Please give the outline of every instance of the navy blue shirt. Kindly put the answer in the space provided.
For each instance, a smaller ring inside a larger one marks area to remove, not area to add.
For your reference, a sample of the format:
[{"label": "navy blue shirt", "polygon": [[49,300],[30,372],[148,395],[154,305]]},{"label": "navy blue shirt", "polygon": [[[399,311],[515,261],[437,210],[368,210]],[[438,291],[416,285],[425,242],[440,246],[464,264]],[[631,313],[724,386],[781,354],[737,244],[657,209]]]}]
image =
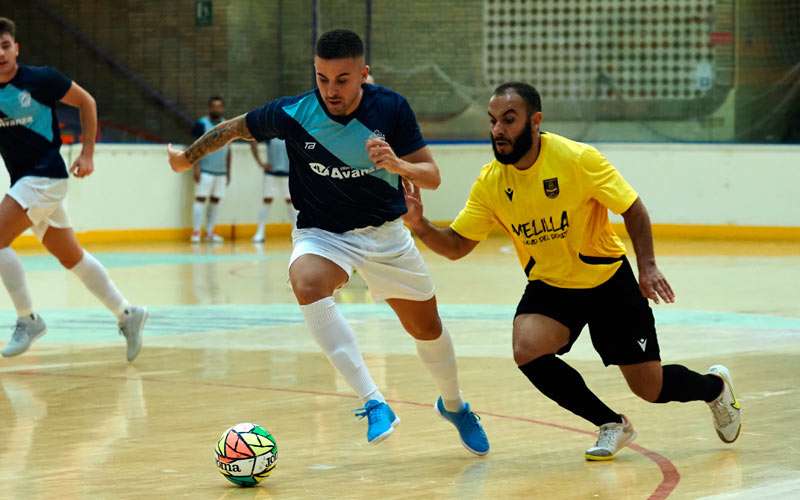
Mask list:
[{"label": "navy blue shirt", "polygon": [[58,178],[68,178],[67,168],[59,152],[61,141],[59,126],[55,110],[57,104],[64,96],[72,85],[71,80],[52,68],[19,65],[17,73],[11,81],[0,85],[0,151],[9,173],[12,187],[20,178],[27,176]]},{"label": "navy blue shirt", "polygon": [[261,141],[276,137],[285,140],[290,164],[289,184],[293,204],[299,210],[297,228],[318,228],[338,233],[369,226],[379,226],[388,221],[395,220],[407,211],[400,176],[376,167],[370,162],[366,150],[366,141],[373,135],[383,136],[399,158],[425,147],[415,115],[404,97],[389,89],[374,85],[363,85],[362,99],[357,109],[350,115],[343,117],[330,115],[316,89],[297,96],[276,99],[248,113],[246,117],[247,126],[255,139]]}]

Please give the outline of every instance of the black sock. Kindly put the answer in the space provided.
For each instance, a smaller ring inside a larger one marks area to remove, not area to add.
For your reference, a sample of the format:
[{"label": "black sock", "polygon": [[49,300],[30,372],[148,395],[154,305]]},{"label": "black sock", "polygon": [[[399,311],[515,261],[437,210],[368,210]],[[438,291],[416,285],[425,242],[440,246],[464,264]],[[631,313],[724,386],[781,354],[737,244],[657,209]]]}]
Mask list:
[{"label": "black sock", "polygon": [[679,402],[700,401],[711,402],[720,395],[724,386],[721,377],[709,374],[703,375],[693,371],[681,365],[664,365],[662,388],[656,403],[663,403],[675,401]]},{"label": "black sock", "polygon": [[586,385],[582,377],[577,371],[562,360],[551,354],[536,359],[519,367],[535,387],[546,396],[567,410],[591,422],[598,427],[604,424],[613,422],[622,423],[622,418],[603,403]]}]

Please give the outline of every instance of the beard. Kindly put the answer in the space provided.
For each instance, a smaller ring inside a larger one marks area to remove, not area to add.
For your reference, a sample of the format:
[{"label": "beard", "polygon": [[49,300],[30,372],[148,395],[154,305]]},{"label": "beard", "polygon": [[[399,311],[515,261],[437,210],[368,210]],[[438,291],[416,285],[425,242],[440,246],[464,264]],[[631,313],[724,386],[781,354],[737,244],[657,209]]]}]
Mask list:
[{"label": "beard", "polygon": [[531,121],[527,119],[527,123],[520,135],[513,140],[512,149],[510,153],[504,154],[499,152],[497,148],[494,136],[490,136],[491,138],[492,146],[495,158],[501,163],[507,165],[514,164],[520,160],[523,156],[529,152],[533,145]]},{"label": "beard", "polygon": [[219,120],[222,116],[222,114],[221,113],[217,113],[211,112],[210,114],[209,112],[209,117],[213,120]]}]

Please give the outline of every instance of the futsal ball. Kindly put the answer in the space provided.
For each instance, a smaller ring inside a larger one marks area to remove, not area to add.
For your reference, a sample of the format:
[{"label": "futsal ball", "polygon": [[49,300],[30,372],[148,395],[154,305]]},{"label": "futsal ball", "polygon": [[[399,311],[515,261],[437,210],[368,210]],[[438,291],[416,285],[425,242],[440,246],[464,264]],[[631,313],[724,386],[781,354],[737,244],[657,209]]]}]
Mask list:
[{"label": "futsal ball", "polygon": [[270,475],[276,465],[278,448],[274,437],[265,429],[258,425],[250,423],[240,423],[228,429],[221,435],[215,450],[216,465],[220,473],[231,482],[240,486],[254,486]]}]

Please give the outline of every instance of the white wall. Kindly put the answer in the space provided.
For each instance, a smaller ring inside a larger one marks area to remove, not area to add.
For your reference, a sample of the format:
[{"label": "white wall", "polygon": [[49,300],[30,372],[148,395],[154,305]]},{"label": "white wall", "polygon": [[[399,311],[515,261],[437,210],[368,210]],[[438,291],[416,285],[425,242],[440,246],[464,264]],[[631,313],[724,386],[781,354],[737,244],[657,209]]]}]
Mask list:
[{"label": "white wall", "polygon": [[[647,144],[608,144],[597,145],[637,189],[649,208],[653,223],[800,227],[800,146]],[[67,208],[77,231],[101,229],[183,228],[190,226],[190,207],[193,187],[190,174],[175,175],[167,166],[165,146],[101,145],[97,147],[95,159],[96,172],[89,179],[71,179]],[[424,192],[426,215],[433,220],[450,220],[458,213],[481,166],[491,158],[491,147],[487,144],[472,145],[433,145],[432,149],[442,171],[443,184],[437,192]],[[233,148],[233,179],[222,208],[220,224],[254,224],[261,197],[262,174],[252,159],[248,144],[236,144]],[[284,222],[285,209],[276,201],[270,218],[272,222]],[[65,160],[70,161],[80,146],[62,148]],[[7,172],[0,172],[0,184],[8,186]]]},{"label": "white wall", "polygon": [[[616,166],[639,193],[649,210],[653,222],[661,224],[687,224],[800,227],[800,146],[759,145],[599,143],[594,145]],[[449,220],[457,214],[469,192],[469,187],[483,164],[491,160],[491,146],[487,145],[452,145],[434,146],[434,153],[442,169],[443,181],[440,191],[425,196],[427,213],[430,219]]]}]

